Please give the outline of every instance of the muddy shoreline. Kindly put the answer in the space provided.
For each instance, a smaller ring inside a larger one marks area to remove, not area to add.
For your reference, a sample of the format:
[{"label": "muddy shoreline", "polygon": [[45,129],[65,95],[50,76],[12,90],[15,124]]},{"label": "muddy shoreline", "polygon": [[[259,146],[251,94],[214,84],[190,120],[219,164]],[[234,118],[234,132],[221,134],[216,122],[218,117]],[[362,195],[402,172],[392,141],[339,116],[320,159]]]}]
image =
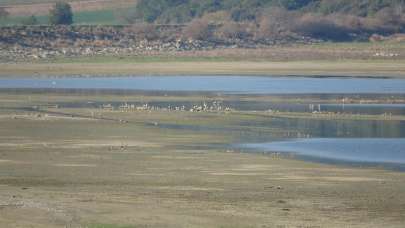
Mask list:
[{"label": "muddy shoreline", "polygon": [[[16,226],[25,227],[84,227],[140,227],[303,227],[402,227],[404,223],[405,187],[405,173],[385,170],[378,166],[366,167],[324,164],[285,158],[277,155],[251,154],[212,145],[230,144],[239,136],[256,138],[272,134],[285,135],[284,129],[268,129],[264,123],[277,124],[277,118],[258,115],[247,115],[231,111],[196,112],[153,110],[131,110],[124,107],[115,109],[87,106],[82,107],[54,106],[57,104],[99,102],[103,104],[114,104],[158,102],[191,101],[195,102],[224,100],[233,98],[197,94],[187,96],[180,94],[93,93],[1,91],[0,96],[0,188],[0,224],[10,227]],[[297,98],[272,96],[251,97],[246,96],[237,99],[254,100],[272,100],[280,102],[297,102]],[[196,126],[201,129],[164,127],[180,125]],[[224,130],[208,130],[221,126]]]}]

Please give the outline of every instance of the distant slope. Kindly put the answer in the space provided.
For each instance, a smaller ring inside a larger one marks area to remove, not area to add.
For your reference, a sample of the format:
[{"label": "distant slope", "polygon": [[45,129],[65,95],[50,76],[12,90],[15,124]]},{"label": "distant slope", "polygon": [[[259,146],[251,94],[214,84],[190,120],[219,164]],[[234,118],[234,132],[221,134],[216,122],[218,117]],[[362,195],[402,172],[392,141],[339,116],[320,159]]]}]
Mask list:
[{"label": "distant slope", "polygon": [[366,40],[373,34],[389,35],[397,33],[405,33],[405,0],[139,0],[135,10],[130,17],[131,21],[136,22],[143,21],[164,24],[171,24],[192,22],[187,30],[186,36],[199,39],[209,39],[211,34],[208,25],[215,25],[222,28],[214,32],[214,36],[217,35],[242,39],[250,38],[255,39],[285,39],[292,36],[303,36],[326,40],[339,41]]},{"label": "distant slope", "polygon": [[[304,37],[333,41],[364,41],[369,39],[378,40],[382,39],[379,35],[388,36],[399,33],[405,33],[405,0],[68,0],[72,5],[74,17],[74,24],[108,25],[129,24],[140,22],[146,22],[158,24],[187,24],[183,31],[183,37],[202,40],[217,39],[241,39],[267,43],[273,40],[286,40]],[[56,0],[0,0],[0,7],[6,8],[10,16],[0,18],[0,26],[8,26],[25,24],[30,25],[26,21],[31,15],[35,15],[40,24],[48,24],[48,13]]]},{"label": "distant slope", "polygon": [[135,14],[138,19],[142,19],[149,22],[159,21],[163,23],[175,22],[177,23],[186,22],[196,17],[200,17],[205,14],[220,11],[224,11],[228,12],[234,21],[255,20],[259,14],[264,12],[267,9],[276,7],[291,11],[295,10],[303,12],[326,14],[340,13],[358,16],[371,16],[384,8],[389,7],[394,8],[402,13],[405,9],[405,0],[139,0]]}]

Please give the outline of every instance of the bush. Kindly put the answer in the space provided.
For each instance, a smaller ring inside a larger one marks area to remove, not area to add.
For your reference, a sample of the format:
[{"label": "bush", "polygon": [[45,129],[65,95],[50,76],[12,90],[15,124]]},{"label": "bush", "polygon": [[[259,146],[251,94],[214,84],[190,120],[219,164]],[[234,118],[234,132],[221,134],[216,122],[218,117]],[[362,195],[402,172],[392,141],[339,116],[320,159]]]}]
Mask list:
[{"label": "bush", "polygon": [[250,8],[241,8],[237,7],[239,8],[233,8],[231,11],[231,16],[232,20],[237,21],[251,21],[256,19],[256,9]]},{"label": "bush", "polygon": [[259,27],[258,38],[266,39],[271,38],[275,38],[279,37],[282,31],[282,26],[278,21],[274,20],[273,20],[269,17],[262,17],[262,18],[259,23]]},{"label": "bush", "polygon": [[52,25],[69,25],[73,23],[73,15],[72,10],[70,4],[63,2],[59,2],[55,4],[55,5],[50,11],[49,16],[49,20]]},{"label": "bush", "polygon": [[290,10],[294,10],[299,9],[305,6],[306,6],[312,2],[314,1],[310,0],[279,0],[279,4],[283,6],[286,9]]},{"label": "bush", "polygon": [[283,33],[287,33],[291,29],[292,25],[296,19],[297,15],[294,13],[281,8],[274,7],[270,9],[265,11],[264,11],[258,22],[259,25],[258,38],[264,39],[269,38],[279,38],[283,36]]},{"label": "bush", "polygon": [[202,40],[210,38],[211,34],[210,26],[208,21],[203,19],[195,19],[187,25],[183,30],[183,36],[186,38],[190,38],[195,39]]},{"label": "bush", "polygon": [[255,32],[255,26],[251,24],[246,23],[226,22],[216,31],[218,38],[225,39],[245,39],[249,37],[252,37],[254,32]]},{"label": "bush", "polygon": [[405,28],[405,18],[401,12],[391,7],[387,7],[382,9],[376,13],[375,17],[378,21],[380,25],[381,30],[386,32],[387,33],[399,33],[404,32]]},{"label": "bush", "polygon": [[125,32],[134,33],[137,38],[140,39],[154,40],[159,38],[159,34],[158,33],[155,25],[146,23],[137,23],[129,27],[124,30]]},{"label": "bush", "polygon": [[192,11],[184,5],[178,7],[167,10],[162,13],[156,21],[156,22],[164,24],[179,23],[183,23],[188,22],[192,20],[194,16]]},{"label": "bush", "polygon": [[201,18],[201,19],[209,21],[211,23],[216,24],[220,24],[231,21],[229,12],[225,11],[218,11],[216,12],[208,13],[203,15]]},{"label": "bush", "polygon": [[307,14],[302,17],[298,20],[293,28],[293,31],[303,35],[326,40],[337,41],[347,41],[351,39],[350,32],[348,29],[343,26],[339,25],[329,18],[328,17],[318,16]]}]

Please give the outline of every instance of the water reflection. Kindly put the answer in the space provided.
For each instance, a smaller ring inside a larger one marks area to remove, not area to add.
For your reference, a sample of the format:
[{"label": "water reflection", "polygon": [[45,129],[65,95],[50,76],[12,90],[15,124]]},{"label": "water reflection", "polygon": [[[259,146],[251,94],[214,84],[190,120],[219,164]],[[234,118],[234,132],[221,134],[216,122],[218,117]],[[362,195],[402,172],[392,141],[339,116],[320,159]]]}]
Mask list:
[{"label": "water reflection", "polygon": [[300,134],[304,137],[317,137],[340,138],[344,137],[357,138],[394,138],[405,137],[405,121],[392,121],[370,120],[331,120],[309,119],[276,118],[275,117],[271,123],[267,122],[262,123],[270,127],[283,129],[291,135],[286,135],[287,138],[296,138]]},{"label": "water reflection", "polygon": [[65,89],[108,89],[131,90],[154,91],[177,91],[212,92],[216,91],[230,94],[234,93],[245,94],[333,94],[353,94],[376,93],[381,94],[398,93],[402,94],[405,93],[405,80],[395,79],[346,78],[321,78],[299,77],[270,77],[218,76],[155,76],[153,77],[143,76],[141,77],[98,78],[48,78],[31,79],[27,78],[23,79],[0,79],[0,88],[42,88]]},{"label": "water reflection", "polygon": [[346,138],[342,139],[332,138],[314,138],[310,139],[299,139],[276,142],[253,144],[246,144],[242,145],[243,148],[247,148],[259,150],[261,151],[293,153],[302,156],[311,157],[319,159],[332,160],[337,160],[345,162],[385,163],[405,164],[405,139],[365,138]]}]

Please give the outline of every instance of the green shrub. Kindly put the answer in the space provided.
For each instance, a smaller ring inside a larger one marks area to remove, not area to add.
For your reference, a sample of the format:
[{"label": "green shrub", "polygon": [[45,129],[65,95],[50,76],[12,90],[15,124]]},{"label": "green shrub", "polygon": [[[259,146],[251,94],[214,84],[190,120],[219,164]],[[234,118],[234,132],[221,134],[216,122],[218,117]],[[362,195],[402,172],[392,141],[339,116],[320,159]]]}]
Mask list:
[{"label": "green shrub", "polygon": [[49,20],[50,24],[57,25],[69,25],[73,23],[73,15],[72,10],[70,4],[63,2],[59,2],[55,4],[55,5],[50,11],[49,16]]}]

